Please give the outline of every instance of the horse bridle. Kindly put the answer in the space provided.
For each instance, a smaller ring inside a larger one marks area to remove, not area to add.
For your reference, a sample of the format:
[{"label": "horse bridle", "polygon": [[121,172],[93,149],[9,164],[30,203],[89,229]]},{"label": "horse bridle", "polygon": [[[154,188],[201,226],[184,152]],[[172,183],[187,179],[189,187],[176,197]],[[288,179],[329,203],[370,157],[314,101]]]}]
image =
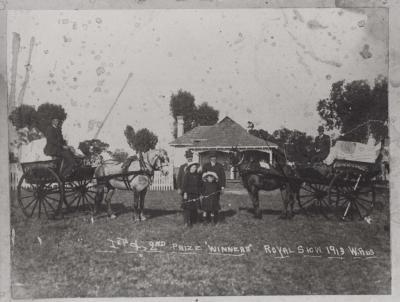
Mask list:
[{"label": "horse bridle", "polygon": [[[148,163],[149,161],[150,167],[154,170],[152,171],[156,171],[159,170],[157,171],[164,169],[162,168],[170,165],[168,164],[164,164],[165,160],[161,160],[161,156],[159,153],[156,155],[156,159],[155,159],[153,164],[150,164],[150,162],[148,158],[147,158]],[[157,168],[156,165],[157,161],[160,161],[160,164]],[[148,155],[146,156],[148,157]]]},{"label": "horse bridle", "polygon": [[241,158],[238,163],[234,164],[232,164],[233,167],[237,167],[241,165],[243,163],[245,154],[243,154],[245,153],[238,150],[236,151],[236,150],[232,152],[236,152],[237,152],[242,154]]}]

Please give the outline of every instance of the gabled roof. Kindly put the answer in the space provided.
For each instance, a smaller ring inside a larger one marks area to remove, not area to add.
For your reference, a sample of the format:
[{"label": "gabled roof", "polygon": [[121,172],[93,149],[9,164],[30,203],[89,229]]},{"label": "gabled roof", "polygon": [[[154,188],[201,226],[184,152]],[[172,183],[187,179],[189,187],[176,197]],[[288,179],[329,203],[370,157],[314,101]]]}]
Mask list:
[{"label": "gabled roof", "polygon": [[267,142],[250,134],[241,126],[230,118],[226,117],[216,124],[211,126],[198,126],[187,132],[170,143],[171,146],[179,146],[204,147],[231,147],[235,146],[240,147],[277,147],[277,145],[271,142]]}]

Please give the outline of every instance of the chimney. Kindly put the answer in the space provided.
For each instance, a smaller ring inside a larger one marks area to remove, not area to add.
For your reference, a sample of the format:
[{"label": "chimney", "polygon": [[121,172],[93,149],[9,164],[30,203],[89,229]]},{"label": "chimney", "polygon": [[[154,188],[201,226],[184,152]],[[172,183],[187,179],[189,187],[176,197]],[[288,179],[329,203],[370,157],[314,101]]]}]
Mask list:
[{"label": "chimney", "polygon": [[183,116],[177,116],[177,137],[179,137],[183,135],[184,133],[184,123]]}]

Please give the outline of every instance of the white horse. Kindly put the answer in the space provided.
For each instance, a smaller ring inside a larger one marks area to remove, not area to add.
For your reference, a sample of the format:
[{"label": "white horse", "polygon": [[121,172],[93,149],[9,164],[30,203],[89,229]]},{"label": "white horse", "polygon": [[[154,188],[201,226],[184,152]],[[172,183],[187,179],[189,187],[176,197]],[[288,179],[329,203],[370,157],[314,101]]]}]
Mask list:
[{"label": "white horse", "polygon": [[147,190],[151,183],[155,171],[160,171],[164,176],[168,175],[169,158],[166,151],[162,149],[154,149],[143,154],[143,159],[141,162],[139,158],[133,159],[127,163],[123,163],[110,159],[106,160],[95,169],[94,175],[97,180],[96,204],[95,207],[97,212],[99,206],[103,199],[105,186],[108,190],[105,199],[107,207],[107,213],[110,218],[116,218],[112,212],[111,207],[111,199],[116,189],[125,190],[130,190],[134,192],[133,204],[134,212],[133,217],[135,221],[141,221],[146,219],[142,214],[144,206],[144,201]]}]

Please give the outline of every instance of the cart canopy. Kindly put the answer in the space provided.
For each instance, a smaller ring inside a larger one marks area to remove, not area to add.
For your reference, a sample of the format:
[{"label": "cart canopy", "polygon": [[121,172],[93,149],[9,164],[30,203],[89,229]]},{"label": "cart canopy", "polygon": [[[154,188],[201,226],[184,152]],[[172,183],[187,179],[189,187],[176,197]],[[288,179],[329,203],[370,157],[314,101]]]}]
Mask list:
[{"label": "cart canopy", "polygon": [[324,161],[327,165],[331,165],[335,160],[344,160],[360,162],[369,163],[375,163],[376,160],[380,152],[381,147],[380,144],[375,145],[371,144],[365,144],[356,142],[344,141],[337,141],[335,145],[331,147],[330,152],[328,156]]}]

